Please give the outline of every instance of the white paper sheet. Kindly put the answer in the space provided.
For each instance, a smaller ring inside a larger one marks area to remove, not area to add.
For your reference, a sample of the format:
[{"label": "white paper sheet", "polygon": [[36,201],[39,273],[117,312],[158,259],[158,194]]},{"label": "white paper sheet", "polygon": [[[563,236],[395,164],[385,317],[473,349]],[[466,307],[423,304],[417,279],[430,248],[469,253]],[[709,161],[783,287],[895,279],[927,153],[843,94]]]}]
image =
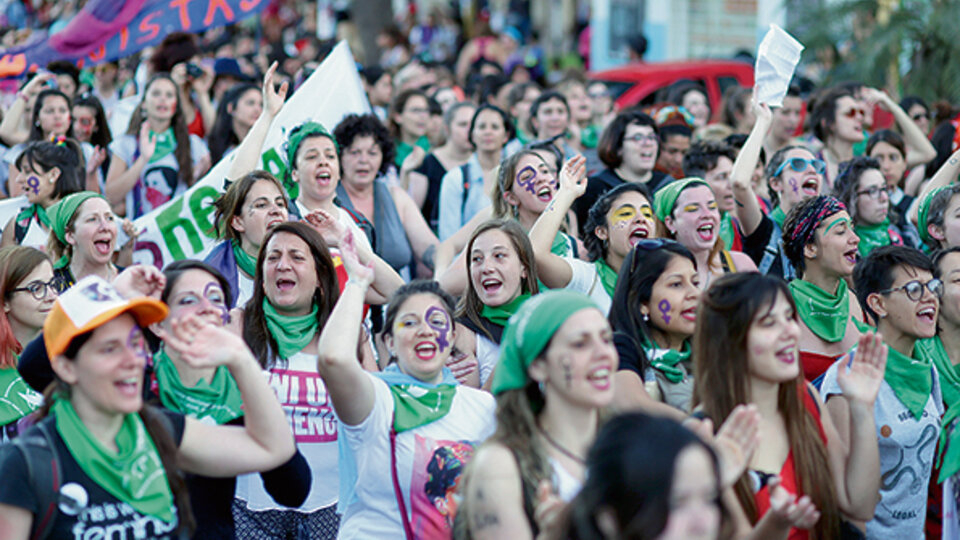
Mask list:
[{"label": "white paper sheet", "polygon": [[754,75],[757,101],[772,106],[781,106],[796,67],[800,59],[804,46],[787,32],[775,24],[771,24],[769,30],[759,45]]}]

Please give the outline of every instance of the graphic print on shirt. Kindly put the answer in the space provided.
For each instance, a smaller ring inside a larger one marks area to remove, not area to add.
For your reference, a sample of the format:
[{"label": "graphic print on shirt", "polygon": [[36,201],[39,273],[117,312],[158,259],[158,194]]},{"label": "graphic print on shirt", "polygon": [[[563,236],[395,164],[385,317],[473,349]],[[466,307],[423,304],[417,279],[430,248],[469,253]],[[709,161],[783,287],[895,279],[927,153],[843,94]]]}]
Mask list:
[{"label": "graphic print on shirt", "polygon": [[337,440],[337,422],[324,384],[318,373],[283,369],[276,366],[268,372],[268,382],[276,394],[291,426],[297,443],[315,443],[332,442]]},{"label": "graphic print on shirt", "polygon": [[415,434],[415,444],[411,480],[411,524],[415,538],[426,540],[437,540],[450,538],[453,522],[461,498],[457,493],[459,482],[465,467],[472,457],[476,443],[469,441],[456,441],[436,440]]},{"label": "graphic print on shirt", "polygon": [[[929,424],[922,429],[918,438],[914,443],[899,447],[899,457],[895,465],[890,470],[881,473],[881,491],[894,491],[901,482],[908,483],[907,489],[910,495],[915,496],[927,490],[927,474],[923,471],[930,471],[937,441],[937,430],[935,426]],[[891,507],[890,502],[907,502],[909,501],[883,499],[880,504],[893,519],[902,520],[916,519],[920,517],[918,509],[905,507]],[[892,430],[887,424],[880,428],[881,436],[892,434]],[[910,463],[917,463],[923,470],[917,471]],[[913,420],[912,416],[907,417],[901,416],[900,420]],[[924,411],[922,416],[927,417],[928,413]],[[921,498],[925,505],[926,500]]]},{"label": "graphic print on shirt", "polygon": [[144,191],[143,198],[148,203],[144,210],[146,212],[158,207],[170,200],[173,196],[177,187],[178,177],[178,171],[171,167],[160,165],[147,168],[142,175],[142,179]]},{"label": "graphic print on shirt", "polygon": [[[88,492],[80,483],[70,482],[61,486],[58,496],[58,507],[61,513],[75,519],[71,528],[72,538],[77,540],[94,539],[111,539],[120,540],[165,537],[174,531],[179,524],[176,518],[170,524],[154,517],[141,515],[128,503],[116,501],[91,504]],[[177,508],[173,508],[174,516]]]}]

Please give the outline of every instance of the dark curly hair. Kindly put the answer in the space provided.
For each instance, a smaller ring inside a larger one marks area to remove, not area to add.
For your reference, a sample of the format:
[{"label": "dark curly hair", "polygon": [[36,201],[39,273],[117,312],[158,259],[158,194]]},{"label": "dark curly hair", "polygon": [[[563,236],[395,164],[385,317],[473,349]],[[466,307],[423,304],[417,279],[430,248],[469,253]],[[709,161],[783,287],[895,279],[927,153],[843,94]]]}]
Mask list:
[{"label": "dark curly hair", "polygon": [[864,172],[873,169],[880,169],[879,161],[873,158],[863,156],[859,156],[840,164],[838,177],[835,181],[833,195],[845,205],[854,223],[858,223],[858,213],[857,202],[860,180]]},{"label": "dark curly hair", "polygon": [[707,140],[700,141],[692,145],[684,156],[682,162],[683,171],[685,176],[690,177],[705,177],[707,172],[713,169],[717,166],[720,157],[727,157],[733,163],[736,159],[736,151],[724,141],[712,141]]},{"label": "dark curly hair", "polygon": [[395,159],[395,149],[393,141],[388,130],[378,118],[371,114],[360,115],[356,114],[350,114],[343,118],[333,131],[334,136],[339,146],[339,155],[342,170],[342,162],[343,154],[349,146],[351,146],[357,137],[371,136],[380,148],[382,156],[379,173],[384,174]]},{"label": "dark curly hair", "polygon": [[588,252],[589,260],[594,261],[604,258],[608,252],[604,241],[597,237],[595,231],[599,227],[607,227],[607,215],[613,203],[617,198],[625,193],[634,192],[641,194],[652,204],[653,197],[646,185],[627,182],[609,190],[599,197],[588,212],[585,228],[586,233],[583,239],[584,245]]}]

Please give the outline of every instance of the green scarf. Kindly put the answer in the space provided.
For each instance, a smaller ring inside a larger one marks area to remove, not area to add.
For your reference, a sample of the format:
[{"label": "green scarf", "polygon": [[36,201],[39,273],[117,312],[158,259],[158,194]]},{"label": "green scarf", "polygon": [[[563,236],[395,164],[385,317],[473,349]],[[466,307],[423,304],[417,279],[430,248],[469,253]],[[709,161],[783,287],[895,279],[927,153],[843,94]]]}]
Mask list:
[{"label": "green scarf", "polygon": [[679,383],[683,380],[685,371],[677,365],[682,362],[689,362],[692,350],[689,340],[685,340],[683,344],[682,350],[678,351],[671,349],[664,349],[658,348],[656,344],[651,341],[644,342],[643,347],[648,357],[651,366],[655,369],[660,372],[672,383]]},{"label": "green scarf", "polygon": [[777,206],[774,210],[770,212],[769,216],[771,220],[779,226],[782,231],[784,224],[786,215],[781,206]]},{"label": "green scarf", "polygon": [[805,325],[818,337],[829,343],[836,343],[843,339],[849,317],[849,300],[848,289],[845,281],[841,279],[835,294],[831,294],[823,290],[816,285],[804,280],[796,279],[787,284],[794,298],[799,316]]},{"label": "green scarf", "polygon": [[592,124],[581,130],[580,144],[586,149],[594,149],[597,147],[601,131],[599,126]]},{"label": "green scarf", "polygon": [[604,288],[609,295],[611,299],[613,298],[617,280],[618,274],[602,257],[594,262],[596,268],[602,284]]},{"label": "green scarf", "polygon": [[22,379],[14,367],[0,369],[0,426],[4,426],[20,419],[35,410],[42,401],[42,396],[30,388]]},{"label": "green scarf", "polygon": [[500,306],[492,307],[485,304],[481,311],[481,316],[494,324],[505,327],[509,319],[531,295],[526,292],[520,294],[513,300]]},{"label": "green scarf", "polygon": [[302,316],[288,316],[280,314],[265,297],[263,307],[268,330],[277,343],[279,356],[284,359],[288,359],[305,348],[310,342],[319,330],[317,318],[318,306],[314,305],[312,310],[309,314]]},{"label": "green scarf", "polygon": [[551,246],[551,253],[561,257],[567,257],[570,251],[570,244],[568,241],[568,236],[560,230],[556,235]]},{"label": "green scarf", "polygon": [[130,505],[142,514],[152,516],[168,523],[174,522],[173,498],[159,454],[140,417],[135,413],[126,414],[116,438],[117,452],[105,448],[90,432],[83,423],[68,399],[60,398],[53,403],[52,412],[55,416],[56,427],[66,446],[81,468],[92,480],[109,493]]},{"label": "green scarf", "polygon": [[932,361],[922,355],[918,355],[915,346],[914,353],[914,358],[907,357],[888,346],[888,358],[884,378],[891,387],[898,398],[917,420],[919,420],[932,390]]},{"label": "green scarf", "polygon": [[35,216],[41,224],[49,229],[52,225],[52,223],[45,208],[38,204],[33,204],[23,209],[17,216],[16,221],[18,222],[31,220]]},{"label": "green scarf", "polygon": [[[46,210],[51,223],[50,230],[62,244],[66,245],[67,243],[65,236],[68,224],[82,204],[86,201],[92,198],[97,197],[104,198],[100,194],[88,191],[81,191],[64,197]],[[54,268],[57,269],[65,267],[69,264],[70,260],[66,255],[64,255],[54,263]]]},{"label": "green scarf", "polygon": [[219,424],[224,424],[243,415],[242,408],[243,400],[235,381],[227,368],[223,365],[217,368],[210,383],[201,380],[193,387],[188,387],[183,384],[176,366],[165,351],[161,349],[154,357],[155,370],[161,403],[167,408],[193,417],[199,420],[209,417]]},{"label": "green scarf", "polygon": [[918,340],[915,347],[916,352],[919,357],[933,362],[938,374],[945,407],[949,408],[960,402],[960,366],[955,366],[950,359],[939,336],[926,339]]},{"label": "green scarf", "polygon": [[231,243],[235,260],[239,269],[249,276],[254,277],[256,273],[256,258],[245,252],[238,241],[232,239]]},{"label": "green scarf", "polygon": [[858,248],[861,257],[866,257],[873,249],[892,244],[888,230],[890,225],[889,218],[885,218],[881,223],[872,225],[854,225],[854,231],[859,236],[860,240]]},{"label": "green scarf", "polygon": [[728,250],[732,250],[735,236],[733,217],[731,213],[722,213],[719,229],[719,237],[723,240],[725,248]]},{"label": "green scarf", "polygon": [[157,133],[151,130],[149,131],[150,137],[155,137],[156,144],[154,152],[149,161],[149,163],[153,163],[174,152],[177,146],[176,140],[173,128],[171,127],[161,133]]}]

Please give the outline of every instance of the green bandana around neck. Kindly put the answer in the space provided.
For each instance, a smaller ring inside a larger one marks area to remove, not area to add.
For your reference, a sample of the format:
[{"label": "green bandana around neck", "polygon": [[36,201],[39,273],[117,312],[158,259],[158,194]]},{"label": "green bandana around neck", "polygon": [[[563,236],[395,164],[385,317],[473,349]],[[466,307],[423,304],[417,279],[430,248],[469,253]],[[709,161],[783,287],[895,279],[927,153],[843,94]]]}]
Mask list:
[{"label": "green bandana around neck", "polygon": [[42,402],[42,395],[36,392],[27,385],[13,366],[8,368],[0,368],[0,426],[4,426],[18,420],[36,410]]},{"label": "green bandana around neck", "polygon": [[395,406],[394,421],[394,429],[398,433],[431,423],[445,416],[450,410],[456,391],[456,386],[449,384],[441,384],[431,388],[415,384],[389,385]]},{"label": "green bandana around neck", "polygon": [[[63,245],[67,244],[65,236],[69,222],[76,213],[81,205],[88,200],[95,197],[104,198],[100,194],[88,191],[83,191],[68,195],[47,209],[47,213],[51,222],[51,231]],[[55,269],[63,268],[69,264],[70,259],[65,255],[53,264]]]},{"label": "green bandana around neck", "polygon": [[898,398],[918,421],[921,417],[932,390],[932,360],[917,354],[915,346],[914,358],[907,357],[891,347],[887,346],[888,356],[884,378],[891,387]]},{"label": "green bandana around neck", "polygon": [[918,357],[931,361],[935,365],[939,379],[944,405],[949,408],[960,402],[960,367],[953,364],[939,336],[916,341],[915,351]]},{"label": "green bandana around neck", "polygon": [[781,206],[777,206],[774,210],[770,212],[769,216],[772,221],[782,230],[784,225],[786,215],[784,211]]},{"label": "green bandana around neck", "polygon": [[105,448],[90,432],[83,423],[68,399],[58,398],[52,406],[56,427],[66,446],[82,470],[97,484],[112,495],[129,504],[140,513],[157,518],[167,523],[172,523],[175,517],[173,511],[173,498],[159,454],[140,417],[135,413],[126,414],[116,438],[117,452]]},{"label": "green bandana around neck", "polygon": [[16,221],[19,222],[28,221],[36,217],[41,224],[49,229],[52,227],[52,223],[46,209],[42,206],[35,203],[23,209],[17,216]]},{"label": "green bandana around neck", "polygon": [[671,349],[660,349],[653,341],[647,341],[642,345],[648,357],[651,367],[662,373],[671,383],[678,383],[682,382],[685,372],[682,368],[678,367],[679,362],[689,362],[692,351],[689,340],[685,340],[682,349],[679,351]]},{"label": "green bandana around neck", "polygon": [[885,218],[881,223],[872,225],[854,225],[854,231],[860,239],[858,249],[861,257],[865,257],[873,250],[879,247],[890,245],[891,241],[889,230],[890,225],[889,218]]},{"label": "green bandana around neck", "polygon": [[732,250],[735,237],[734,225],[732,213],[722,213],[719,230],[719,237],[723,240],[725,248],[728,250]]},{"label": "green bandana around neck", "polygon": [[256,257],[251,256],[243,250],[240,244],[237,240],[231,240],[231,243],[235,260],[240,270],[250,277],[254,277],[256,272]]},{"label": "green bandana around neck", "polygon": [[850,313],[848,289],[845,281],[840,278],[836,294],[830,294],[813,283],[800,279],[795,279],[787,284],[795,301],[798,313],[804,324],[818,337],[829,343],[835,343],[841,341],[844,337]]},{"label": "green bandana around neck", "polygon": [[480,312],[482,317],[499,326],[506,326],[509,319],[522,305],[525,301],[531,297],[530,293],[524,292],[511,301],[500,306],[492,307],[485,304]]},{"label": "green bandana around neck", "polygon": [[148,162],[153,163],[162,159],[166,156],[174,152],[177,146],[176,140],[173,128],[170,127],[161,133],[157,133],[151,130],[149,132],[150,136],[155,138],[156,144],[154,152]]},{"label": "green bandana around neck", "polygon": [[310,313],[302,316],[288,316],[280,314],[268,300],[264,297],[263,306],[267,327],[277,344],[280,358],[287,359],[304,349],[318,332],[318,323],[317,318],[318,306],[314,305]]},{"label": "green bandana around neck", "polygon": [[605,290],[612,300],[614,295],[618,274],[603,258],[599,258],[594,263],[603,286]]},{"label": "green bandana around neck", "polygon": [[570,244],[568,241],[568,236],[560,230],[558,232],[554,239],[550,249],[551,253],[561,257],[567,257],[570,251]]},{"label": "green bandana around neck", "polygon": [[165,350],[161,349],[154,357],[154,362],[160,400],[165,407],[200,420],[210,418],[220,426],[243,415],[242,407],[243,401],[236,383],[226,366],[218,366],[210,383],[202,379],[194,387],[187,387],[182,381],[176,366]]},{"label": "green bandana around neck", "polygon": [[430,146],[429,139],[425,134],[415,141],[416,142],[412,145],[398,140],[395,150],[395,166],[399,169],[406,158],[413,150],[415,146],[419,147],[427,153],[430,153]]}]

